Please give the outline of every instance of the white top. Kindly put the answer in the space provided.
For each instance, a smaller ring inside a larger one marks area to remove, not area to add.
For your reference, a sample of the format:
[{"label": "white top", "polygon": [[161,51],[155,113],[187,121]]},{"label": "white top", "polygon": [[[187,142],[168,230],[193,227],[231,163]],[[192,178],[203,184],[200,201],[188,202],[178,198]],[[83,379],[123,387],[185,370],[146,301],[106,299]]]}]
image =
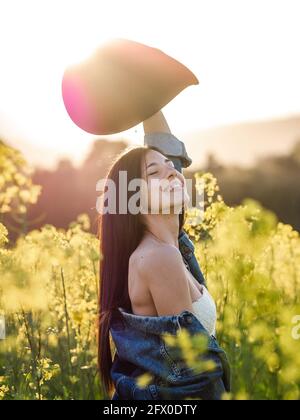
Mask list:
[{"label": "white top", "polygon": [[203,288],[203,293],[201,297],[197,300],[192,303],[194,311],[194,315],[198,318],[200,322],[210,335],[214,335],[215,337],[216,331],[217,312],[215,303],[212,297],[204,285]]}]

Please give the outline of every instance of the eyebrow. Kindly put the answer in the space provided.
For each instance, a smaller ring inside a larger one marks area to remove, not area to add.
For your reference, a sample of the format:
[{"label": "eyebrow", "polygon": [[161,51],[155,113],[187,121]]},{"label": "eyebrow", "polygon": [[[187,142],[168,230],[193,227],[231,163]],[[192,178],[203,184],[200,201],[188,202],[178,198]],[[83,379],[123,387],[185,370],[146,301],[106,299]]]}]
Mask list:
[{"label": "eyebrow", "polygon": [[[152,166],[157,165],[157,163],[155,162],[153,162],[149,164],[146,168],[147,169]],[[163,161],[166,162],[171,162],[171,160],[167,158]]]}]

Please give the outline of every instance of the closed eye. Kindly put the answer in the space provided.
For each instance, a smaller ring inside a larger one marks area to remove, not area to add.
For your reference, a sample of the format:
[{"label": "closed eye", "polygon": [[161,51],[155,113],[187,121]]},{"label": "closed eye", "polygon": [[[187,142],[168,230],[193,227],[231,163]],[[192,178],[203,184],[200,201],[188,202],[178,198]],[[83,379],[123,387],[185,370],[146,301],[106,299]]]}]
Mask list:
[{"label": "closed eye", "polygon": [[[165,162],[171,165],[171,167],[175,168],[175,166],[172,160],[169,159],[165,159]],[[158,171],[154,171],[156,172],[149,173],[148,176],[150,176],[154,175],[158,173]],[[147,166],[157,165],[156,163],[153,163]]]}]

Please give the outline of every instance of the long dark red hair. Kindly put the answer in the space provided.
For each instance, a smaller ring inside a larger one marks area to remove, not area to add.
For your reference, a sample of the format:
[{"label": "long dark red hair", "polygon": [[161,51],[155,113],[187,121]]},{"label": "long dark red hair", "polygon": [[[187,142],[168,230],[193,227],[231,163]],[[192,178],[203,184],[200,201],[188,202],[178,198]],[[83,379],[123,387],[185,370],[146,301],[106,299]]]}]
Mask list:
[{"label": "long dark red hair", "polygon": [[[127,185],[132,179],[142,179],[142,165],[145,160],[146,153],[150,149],[160,151],[153,146],[131,146],[121,153],[112,164],[105,179],[105,183],[109,180],[113,181],[116,188],[116,214],[100,212],[98,224],[98,234],[100,242],[100,253],[102,257],[100,260],[100,271],[98,331],[98,367],[104,392],[108,395],[113,391],[113,384],[111,379],[110,372],[112,365],[112,359],[109,330],[112,311],[120,307],[124,308],[129,311],[132,311],[128,290],[128,272],[129,258],[140,242],[144,234],[146,227],[143,219],[143,215],[139,213],[135,215],[128,211],[124,214],[118,213],[119,203],[119,171],[126,171],[127,175]],[[179,233],[182,228],[185,215],[183,206],[182,211],[179,215]],[[128,191],[127,187],[127,194],[128,200],[137,191]]]}]

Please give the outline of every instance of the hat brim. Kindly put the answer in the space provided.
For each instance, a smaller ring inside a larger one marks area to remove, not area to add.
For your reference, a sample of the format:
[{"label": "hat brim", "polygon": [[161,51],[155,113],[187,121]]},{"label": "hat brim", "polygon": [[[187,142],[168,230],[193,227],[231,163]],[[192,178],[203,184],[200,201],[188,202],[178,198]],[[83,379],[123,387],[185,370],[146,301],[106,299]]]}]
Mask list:
[{"label": "hat brim", "polygon": [[198,79],[187,67],[158,49],[136,42],[124,39],[114,39],[97,48],[95,52],[86,60],[67,68],[64,73],[62,83],[62,94],[65,107],[70,117],[77,126],[89,133],[99,135],[107,135],[124,131],[136,125],[150,117],[161,109],[188,86],[200,84]]}]

